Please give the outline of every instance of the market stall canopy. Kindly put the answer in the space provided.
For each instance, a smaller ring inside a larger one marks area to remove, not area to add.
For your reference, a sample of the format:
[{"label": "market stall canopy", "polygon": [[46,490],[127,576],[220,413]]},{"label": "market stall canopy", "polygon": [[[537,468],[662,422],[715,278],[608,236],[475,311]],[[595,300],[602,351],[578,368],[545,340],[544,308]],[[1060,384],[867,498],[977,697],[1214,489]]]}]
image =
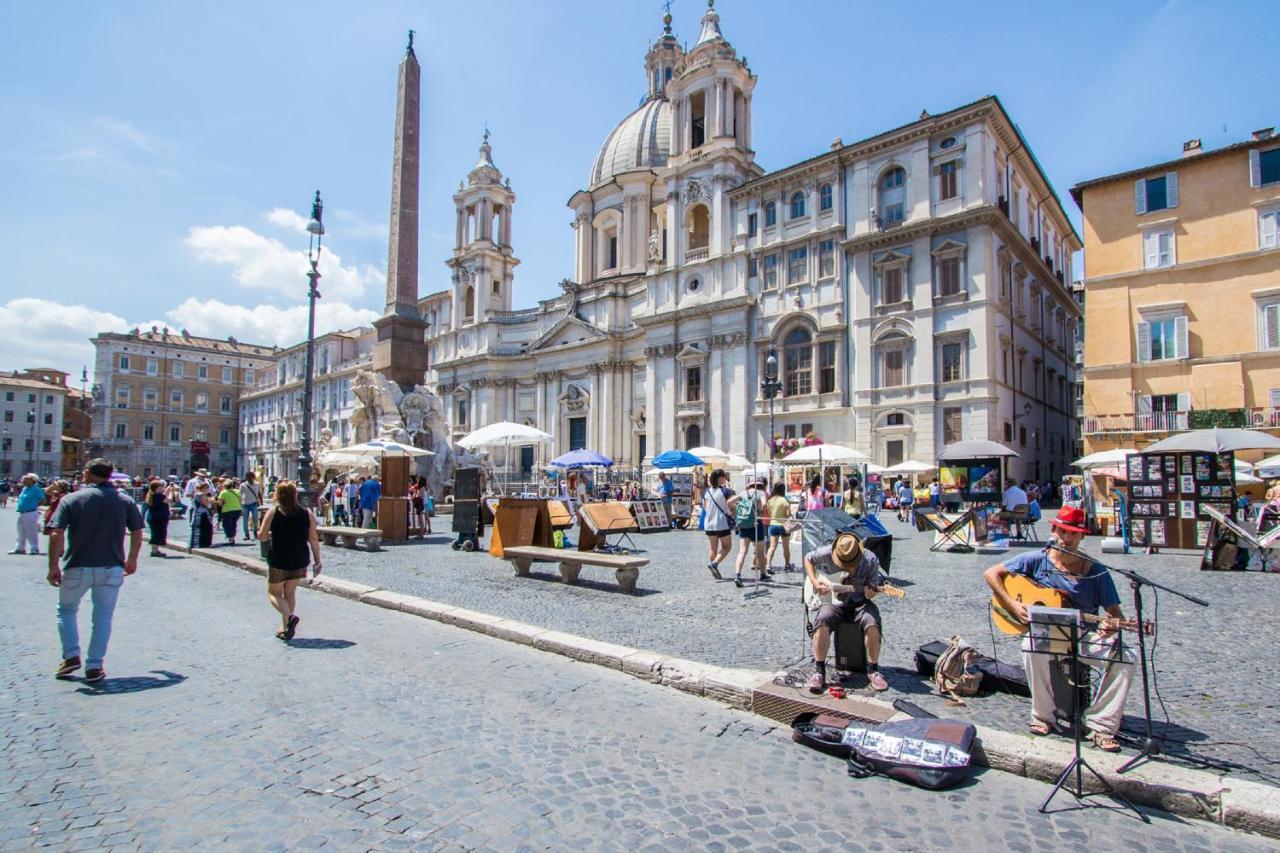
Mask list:
[{"label": "market stall canopy", "polygon": [[654,468],[665,469],[671,469],[680,467],[695,466],[706,464],[701,458],[685,450],[668,450],[653,458],[651,462]]},{"label": "market stall canopy", "polygon": [[947,445],[937,457],[938,461],[977,459],[991,457],[1018,457],[1018,453],[994,441],[976,439],[962,441]]},{"label": "market stall canopy", "polygon": [[1127,456],[1138,452],[1137,450],[1117,448],[1098,452],[1084,456],[1071,463],[1074,467],[1085,469],[1117,465],[1124,465]]},{"label": "market stall canopy", "polygon": [[399,456],[418,457],[436,455],[431,451],[397,442],[374,439],[363,443],[327,451],[326,460],[334,457],[356,459],[375,459],[384,456]]},{"label": "market stall canopy", "polygon": [[876,473],[874,474],[886,473],[889,469],[874,463],[868,462],[864,463],[868,473]]},{"label": "market stall canopy", "polygon": [[730,454],[724,461],[720,463],[726,470],[739,470],[751,468],[753,463],[745,457],[737,454]]},{"label": "market stall canopy", "polygon": [[912,460],[908,460],[883,469],[883,473],[910,474],[918,474],[925,473],[935,470],[938,466]]},{"label": "market stall canopy", "polygon": [[1194,430],[1176,434],[1146,447],[1142,452],[1146,453],[1192,451],[1222,453],[1241,450],[1260,449],[1280,449],[1280,439],[1267,433],[1256,430],[1246,429],[1213,427],[1209,429]]},{"label": "market stall canopy", "polygon": [[468,450],[482,447],[511,446],[546,443],[554,440],[552,435],[530,426],[504,421],[481,427],[458,440],[457,445]]},{"label": "market stall canopy", "polygon": [[707,464],[720,464],[731,457],[729,453],[712,446],[700,446],[689,449],[687,452],[697,457]]},{"label": "market stall canopy", "polygon": [[564,454],[550,461],[549,465],[561,468],[607,467],[612,467],[614,463],[612,459],[596,452],[584,449],[579,449]]},{"label": "market stall canopy", "polygon": [[1280,455],[1275,455],[1261,460],[1253,465],[1253,469],[1258,476],[1267,478],[1280,476]]},{"label": "market stall canopy", "polygon": [[810,464],[817,463],[839,465],[837,464],[862,462],[870,459],[867,455],[851,448],[834,444],[817,444],[798,449],[782,459],[783,464]]},{"label": "market stall canopy", "polygon": [[1093,476],[1104,476],[1119,480],[1127,481],[1127,472],[1119,466],[1104,466],[1100,467],[1093,467],[1088,469],[1088,473]]},{"label": "market stall canopy", "polygon": [[1237,485],[1255,485],[1263,483],[1263,480],[1248,473],[1240,469],[1236,469],[1234,481]]}]

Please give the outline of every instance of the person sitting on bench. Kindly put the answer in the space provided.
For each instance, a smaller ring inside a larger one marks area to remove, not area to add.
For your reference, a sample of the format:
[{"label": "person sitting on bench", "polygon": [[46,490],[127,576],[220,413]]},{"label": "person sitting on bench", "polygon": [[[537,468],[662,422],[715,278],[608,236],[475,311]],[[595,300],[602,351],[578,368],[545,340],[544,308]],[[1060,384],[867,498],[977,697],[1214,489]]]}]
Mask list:
[{"label": "person sitting on bench", "polygon": [[821,694],[826,688],[826,661],[832,629],[841,624],[857,626],[863,632],[869,684],[876,691],[888,690],[887,680],[878,671],[878,661],[881,645],[882,630],[879,610],[871,600],[878,594],[881,580],[880,564],[875,554],[863,548],[861,540],[853,533],[841,532],[833,542],[810,553],[804,558],[804,568],[810,583],[819,595],[830,593],[830,587],[818,574],[844,577],[836,581],[856,587],[854,591],[839,593],[836,602],[822,605],[816,614],[813,638],[813,652],[816,671],[807,684],[810,693]]}]

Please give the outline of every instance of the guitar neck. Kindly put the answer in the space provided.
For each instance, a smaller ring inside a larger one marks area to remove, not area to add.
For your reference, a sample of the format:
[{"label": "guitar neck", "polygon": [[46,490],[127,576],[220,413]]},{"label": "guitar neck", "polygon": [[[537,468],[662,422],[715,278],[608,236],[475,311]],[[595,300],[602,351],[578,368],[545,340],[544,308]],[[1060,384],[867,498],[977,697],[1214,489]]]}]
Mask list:
[{"label": "guitar neck", "polygon": [[[861,591],[861,587],[856,585],[840,584],[830,584],[832,594],[840,594],[857,592]],[[879,592],[890,596],[899,597],[905,597],[905,591],[897,587],[885,583],[878,586]]]}]

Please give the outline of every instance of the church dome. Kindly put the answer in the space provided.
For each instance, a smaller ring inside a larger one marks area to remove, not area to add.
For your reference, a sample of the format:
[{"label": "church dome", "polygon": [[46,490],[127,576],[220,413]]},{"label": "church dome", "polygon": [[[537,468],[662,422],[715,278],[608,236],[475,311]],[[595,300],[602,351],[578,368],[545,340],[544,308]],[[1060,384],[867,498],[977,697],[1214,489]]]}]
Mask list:
[{"label": "church dome", "polygon": [[649,99],[620,123],[607,137],[595,161],[589,182],[592,187],[608,181],[616,175],[632,170],[658,168],[666,165],[669,151],[672,109],[668,101],[661,97]]}]

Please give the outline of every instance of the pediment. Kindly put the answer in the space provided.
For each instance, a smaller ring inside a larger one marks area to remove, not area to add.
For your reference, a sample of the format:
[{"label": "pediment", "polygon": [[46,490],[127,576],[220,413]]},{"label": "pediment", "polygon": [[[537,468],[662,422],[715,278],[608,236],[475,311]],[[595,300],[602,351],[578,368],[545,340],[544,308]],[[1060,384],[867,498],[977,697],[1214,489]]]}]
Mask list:
[{"label": "pediment", "polygon": [[880,267],[909,262],[911,255],[894,249],[891,249],[877,257],[872,264],[875,266]]},{"label": "pediment", "polygon": [[934,256],[939,256],[954,253],[960,253],[967,250],[967,244],[951,239],[946,239],[931,251]]},{"label": "pediment", "polygon": [[575,316],[567,316],[562,319],[529,347],[529,351],[534,351],[553,348],[597,340],[605,337],[605,333],[588,323]]},{"label": "pediment", "polygon": [[697,344],[686,344],[676,355],[677,360],[681,362],[704,362],[708,355],[708,351]]}]

